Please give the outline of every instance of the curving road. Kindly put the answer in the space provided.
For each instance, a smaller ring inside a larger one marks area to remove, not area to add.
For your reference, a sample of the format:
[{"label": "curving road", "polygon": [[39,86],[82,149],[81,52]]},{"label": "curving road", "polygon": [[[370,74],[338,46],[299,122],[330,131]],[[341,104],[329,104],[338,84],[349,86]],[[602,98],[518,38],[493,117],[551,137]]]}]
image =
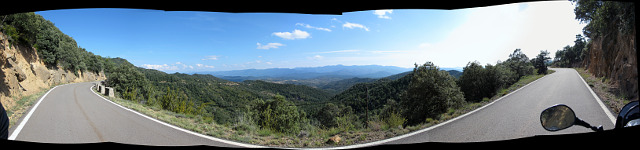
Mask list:
[{"label": "curving road", "polygon": [[[190,132],[183,129],[174,127],[124,108],[100,97],[90,90],[94,83],[78,83],[58,86],[54,88],[42,97],[24,118],[17,127],[11,131],[9,139],[13,140],[52,143],[80,143],[113,142],[126,144],[172,146],[185,145],[209,145],[225,147],[255,147],[257,146],[223,140]],[[539,116],[541,111],[550,106],[561,103],[572,107],[578,117],[593,125],[603,125],[606,131],[613,128],[613,117],[594,96],[577,72],[573,69],[553,68],[556,72],[539,79],[510,94],[503,97],[486,106],[441,124],[400,136],[375,142],[348,146],[339,148],[353,148],[370,146],[382,144],[403,144],[429,142],[475,142],[514,139],[539,135],[593,132],[589,129],[576,126],[557,132],[549,132],[543,129],[539,122]]]},{"label": "curving road", "polygon": [[577,117],[595,126],[602,124],[605,130],[613,129],[614,125],[612,116],[609,117],[598,100],[594,97],[584,81],[574,69],[557,68],[553,68],[556,72],[539,79],[520,89],[504,97],[485,107],[467,115],[434,127],[418,131],[402,136],[383,141],[386,144],[402,144],[426,142],[476,142],[506,140],[541,135],[560,134],[594,132],[590,129],[579,126],[574,126],[564,130],[556,132],[551,132],[544,130],[540,124],[539,117],[540,113],[545,109],[553,105],[562,103],[571,107],[575,112]]},{"label": "curving road", "polygon": [[107,100],[99,96],[90,89],[95,84],[90,82],[85,82],[58,86],[52,89],[39,100],[25,117],[19,123],[17,127],[11,131],[9,139],[13,140],[46,143],[84,143],[113,142],[126,144],[168,146],[201,145],[208,145],[224,147],[252,147],[250,145],[222,140],[190,132],[183,129],[174,127],[165,123],[126,109]]}]

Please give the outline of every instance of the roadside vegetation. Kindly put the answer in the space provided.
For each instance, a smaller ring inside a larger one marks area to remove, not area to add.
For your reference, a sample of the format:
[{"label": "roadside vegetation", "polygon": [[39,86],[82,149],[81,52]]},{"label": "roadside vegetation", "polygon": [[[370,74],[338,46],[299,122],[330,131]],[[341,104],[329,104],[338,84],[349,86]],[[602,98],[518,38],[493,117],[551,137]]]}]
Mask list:
[{"label": "roadside vegetation", "polygon": [[[48,89],[46,89],[42,88],[41,90],[40,88],[40,92],[29,95],[23,96],[17,101],[16,100],[16,105],[10,106],[12,107],[5,108],[7,115],[8,118],[9,116],[10,125],[9,123],[9,128],[11,128],[18,123],[17,121],[22,118],[23,115],[27,114],[30,108],[36,103],[38,99],[48,91]],[[50,88],[49,89],[53,88],[53,86]],[[14,97],[14,99],[18,99],[16,98]]]},{"label": "roadside vegetation", "polygon": [[[401,135],[443,122],[479,108],[545,75],[533,66],[532,62],[517,48],[507,61],[492,65],[481,66],[478,62],[470,62],[458,80],[445,71],[441,70],[431,62],[416,66],[412,72],[402,77],[393,79],[385,78],[373,82],[359,83],[329,99],[304,103],[291,98],[291,91],[281,90],[282,84],[252,81],[236,83],[216,79],[215,82],[203,81],[203,77],[215,79],[211,76],[203,76],[195,78],[201,83],[209,86],[218,85],[229,88],[236,88],[236,93],[268,93],[263,99],[259,97],[246,103],[238,104],[239,108],[233,110],[237,111],[231,121],[225,123],[215,119],[216,115],[205,107],[224,108],[214,102],[197,104],[186,100],[188,90],[179,92],[180,86],[167,86],[165,91],[150,99],[144,99],[148,96],[131,94],[139,92],[128,92],[117,94],[117,98],[107,98],[112,101],[152,117],[186,129],[210,136],[251,144],[280,147],[328,147],[367,143]],[[145,73],[152,83],[159,78],[148,73],[156,73],[169,77],[182,76],[173,80],[188,86],[193,83],[186,79],[196,75],[166,74],[153,70],[141,70]],[[486,90],[491,94],[484,94],[479,100],[466,96],[477,90]],[[164,79],[155,84],[177,84]],[[342,140],[335,142],[328,139],[337,135]],[[521,68],[522,77],[512,68]],[[247,83],[261,87],[241,88],[249,85]],[[492,85],[489,91],[485,86],[471,86],[474,85]],[[368,96],[369,102],[368,107],[366,101]],[[462,86],[467,86],[463,91]],[[551,69],[548,73],[554,73]],[[268,92],[277,90],[280,92]]]},{"label": "roadside vegetation", "polygon": [[[576,35],[576,39],[573,46],[568,45],[556,51],[552,66],[557,67],[574,68],[582,77],[601,100],[607,105],[611,112],[617,114],[623,106],[631,101],[638,100],[638,93],[632,91],[634,84],[637,90],[637,74],[634,81],[629,79],[633,79],[633,69],[637,67],[635,63],[630,63],[626,62],[626,56],[620,61],[620,54],[625,55],[635,55],[635,50],[627,47],[615,47],[622,43],[629,42],[633,43],[635,36],[635,5],[624,2],[585,0],[571,0],[576,6],[574,10],[576,15],[575,19],[587,24],[583,30],[583,35]],[[624,35],[633,35],[634,39],[628,38],[620,38]],[[626,54],[622,51],[633,51],[634,53],[630,54]],[[630,57],[638,57],[636,56],[627,56]]]},{"label": "roadside vegetation", "polygon": [[[139,68],[121,58],[106,58],[93,54],[78,46],[72,38],[62,33],[49,21],[34,13],[19,13],[0,17],[3,21],[0,30],[9,36],[11,43],[36,47],[39,56],[49,67],[58,65],[68,70],[97,72],[104,71],[107,77],[105,85],[115,88],[116,98],[107,99],[152,117],[186,129],[215,137],[251,144],[280,147],[329,147],[372,142],[404,134],[438,124],[479,108],[509,93],[554,71],[547,68],[549,64],[559,67],[572,67],[587,57],[588,43],[582,36],[576,36],[575,44],[557,52],[552,64],[548,51],[542,49],[536,57],[529,58],[519,49],[515,49],[506,60],[484,65],[477,61],[471,61],[463,68],[463,72],[454,75],[439,68],[435,63],[427,61],[423,64],[417,64],[411,73],[354,84],[348,88],[324,87],[328,89],[345,89],[340,92],[325,90],[302,85],[282,84],[249,80],[241,82],[232,82],[209,75],[168,74],[157,70]],[[578,68],[584,79],[598,91],[608,91],[607,78],[595,78]],[[18,102],[24,107],[29,107],[38,96],[27,96]],[[605,103],[616,108],[627,100],[623,97]],[[590,30],[601,26],[591,23],[587,27],[591,32],[587,36],[600,34],[600,30]],[[20,108],[11,108],[9,113],[18,114],[25,112]],[[577,9],[576,13],[579,17],[588,13],[581,12]],[[596,18],[593,22],[603,24]]]},{"label": "roadside vegetation", "polygon": [[[9,128],[11,128],[15,126],[22,117],[28,113],[28,112],[37,102],[44,94],[54,87],[59,85],[52,85],[48,88],[39,88],[40,92],[34,93],[30,95],[25,95],[21,96],[19,100],[15,102],[17,104],[10,107],[5,108],[7,115],[8,116],[10,121]],[[15,97],[14,97],[14,99],[19,99]]]},{"label": "roadside vegetation", "polygon": [[589,86],[596,94],[600,99],[614,115],[619,114],[622,107],[626,104],[632,101],[631,99],[618,91],[619,90],[617,86],[612,84],[611,80],[604,77],[599,78],[586,71],[584,68],[574,68],[581,76]]},{"label": "roadside vegetation", "polygon": [[[232,82],[208,75],[169,74],[155,70],[139,68],[121,58],[106,58],[93,54],[78,46],[72,38],[64,34],[49,21],[34,13],[21,13],[3,16],[2,31],[8,35],[11,43],[35,47],[39,57],[50,67],[60,66],[67,70],[76,71],[104,72],[107,77],[105,84],[115,89],[117,98],[111,100],[140,112],[186,129],[221,138],[253,144],[283,147],[322,147],[363,143],[389,138],[433,125],[472,110],[483,103],[491,101],[495,95],[511,92],[509,87],[534,74],[545,74],[546,67],[547,53],[541,51],[540,56],[530,60],[520,49],[515,49],[506,61],[483,66],[477,61],[470,62],[461,73],[441,70],[437,65],[431,62],[415,65],[414,71],[372,81],[356,83],[340,92],[323,90],[302,85],[282,84],[249,80],[241,82]],[[41,95],[32,95],[18,101],[25,110],[9,108],[10,115],[23,113]]]}]

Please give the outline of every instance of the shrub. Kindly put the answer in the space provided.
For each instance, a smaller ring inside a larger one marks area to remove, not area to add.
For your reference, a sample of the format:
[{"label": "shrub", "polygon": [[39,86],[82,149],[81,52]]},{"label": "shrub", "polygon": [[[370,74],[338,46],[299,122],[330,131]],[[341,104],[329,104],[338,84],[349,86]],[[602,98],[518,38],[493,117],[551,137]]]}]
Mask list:
[{"label": "shrub", "polygon": [[336,105],[332,103],[328,103],[328,104],[321,108],[321,109],[317,114],[317,118],[320,123],[320,126],[326,129],[329,128],[338,126],[337,125],[335,118],[338,117],[339,111],[340,111],[337,105]]},{"label": "shrub", "polygon": [[486,72],[484,68],[476,60],[475,62],[469,62],[464,68],[463,72],[458,81],[459,87],[460,85],[460,90],[464,92],[464,96],[466,101],[476,102],[486,95],[486,88],[487,84],[486,83],[488,78],[485,77]]},{"label": "shrub", "polygon": [[355,118],[356,117],[350,114],[345,114],[345,115],[338,117],[335,118],[337,125],[338,129],[343,132],[347,132],[352,130],[355,129],[355,125],[353,123]]},{"label": "shrub", "polygon": [[259,129],[257,132],[259,136],[268,136],[272,134],[271,130],[270,129],[262,128],[264,129]]},{"label": "shrub", "polygon": [[430,117],[435,117],[444,112],[450,107],[458,107],[463,103],[464,99],[463,94],[460,90],[455,81],[456,79],[448,74],[448,72],[439,70],[439,68],[430,62],[428,62],[421,66],[415,65],[416,66],[413,71],[413,75],[407,89],[403,94],[403,97],[400,106],[404,107],[404,114],[407,118],[407,123],[413,125],[424,121],[425,118]]},{"label": "shrub", "polygon": [[258,124],[264,129],[271,129],[278,132],[283,133],[295,134],[299,131],[300,127],[300,122],[301,118],[297,107],[292,102],[285,100],[284,96],[276,95],[274,98],[258,105],[259,117]]},{"label": "shrub", "polygon": [[389,117],[384,120],[386,120],[386,124],[390,127],[396,127],[400,125],[402,125],[408,120],[403,117],[402,117],[400,113],[394,112],[392,113],[391,113]]},{"label": "shrub", "polygon": [[500,89],[507,87],[514,83],[518,78],[518,74],[503,63],[499,63],[494,66],[489,64],[487,64],[484,68],[477,62],[469,62],[464,69],[463,73],[457,82],[461,90],[464,94],[466,101],[473,102],[477,102],[481,101],[485,97],[492,97],[499,92]]}]

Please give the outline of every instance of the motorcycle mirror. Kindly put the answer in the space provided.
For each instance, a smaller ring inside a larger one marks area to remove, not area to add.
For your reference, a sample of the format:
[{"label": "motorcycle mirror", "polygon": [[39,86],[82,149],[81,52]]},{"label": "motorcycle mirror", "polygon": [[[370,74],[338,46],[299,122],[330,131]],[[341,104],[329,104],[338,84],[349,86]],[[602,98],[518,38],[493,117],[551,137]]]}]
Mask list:
[{"label": "motorcycle mirror", "polygon": [[566,105],[562,104],[558,104],[548,108],[541,112],[540,119],[543,128],[549,131],[557,131],[565,129],[575,124],[576,118],[574,111],[569,107]]}]

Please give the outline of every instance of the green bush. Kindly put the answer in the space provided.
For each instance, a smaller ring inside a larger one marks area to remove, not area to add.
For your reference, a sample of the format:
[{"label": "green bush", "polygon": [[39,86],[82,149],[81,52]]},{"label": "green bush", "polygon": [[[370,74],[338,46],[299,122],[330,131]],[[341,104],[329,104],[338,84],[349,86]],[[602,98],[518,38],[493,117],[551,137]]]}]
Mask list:
[{"label": "green bush", "polygon": [[268,129],[276,131],[282,133],[294,134],[298,132],[300,128],[300,123],[301,119],[300,114],[297,107],[292,102],[288,101],[281,95],[276,95],[273,100],[271,99],[266,102],[258,104],[258,108],[259,114],[258,124],[264,129]]},{"label": "green bush", "polygon": [[468,63],[464,68],[464,70],[457,82],[461,90],[464,94],[465,100],[471,102],[478,102],[482,101],[484,97],[492,97],[500,92],[500,89],[506,88],[513,84],[521,78],[525,76],[533,74],[534,68],[532,62],[540,63],[544,67],[545,57],[540,58],[541,61],[529,61],[527,56],[520,51],[520,49],[516,49],[513,53],[509,55],[510,58],[504,62],[499,62],[495,65],[488,64],[484,67],[476,61]]},{"label": "green bush", "polygon": [[320,126],[324,128],[327,128],[336,127],[337,125],[335,118],[338,117],[339,113],[340,110],[339,110],[338,106],[332,103],[328,103],[323,107],[321,109],[318,113],[316,119],[320,122]]},{"label": "green bush", "polygon": [[531,60],[531,62],[535,68],[538,75],[539,74],[547,74],[547,70],[548,70],[546,63],[546,62],[552,58],[548,57],[549,53],[548,51],[544,50],[545,51],[540,51],[540,54],[535,57],[535,58]]},{"label": "green bush", "polygon": [[122,95],[123,99],[135,101],[137,102],[138,98],[137,97],[137,92],[139,91],[134,88],[129,88],[128,86],[124,91],[124,93]]},{"label": "green bush", "polygon": [[78,46],[75,40],[69,36],[63,33],[51,22],[45,19],[41,16],[32,12],[26,13],[19,13],[2,16],[2,22],[0,30],[8,36],[8,40],[14,45],[17,44],[29,47],[36,47],[39,58],[48,66],[61,66],[63,69],[71,71],[78,75],[76,71],[84,71],[89,70],[97,73],[103,70],[103,61],[100,61],[101,57],[93,54]]},{"label": "green bush", "polygon": [[511,54],[510,54],[508,59],[501,64],[503,64],[510,68],[512,71],[516,73],[517,77],[516,79],[518,79],[523,76],[533,74],[533,72],[534,68],[529,59],[521,50],[522,49],[517,49]]},{"label": "green bush", "polygon": [[262,128],[263,129],[259,129],[257,132],[259,136],[268,136],[272,134],[272,131],[270,129]]},{"label": "green bush", "polygon": [[394,112],[392,113],[391,113],[389,117],[385,119],[386,124],[390,127],[396,127],[400,125],[404,125],[404,123],[408,120],[403,117],[402,117],[400,113]]},{"label": "green bush", "polygon": [[445,112],[447,108],[460,106],[464,101],[463,93],[459,90],[461,89],[456,85],[456,79],[448,74],[448,72],[439,70],[439,68],[430,62],[428,62],[420,66],[416,65],[413,71],[413,75],[409,84],[408,89],[404,92],[402,100],[399,105],[405,108],[403,113],[407,118],[407,124],[414,125],[422,122],[429,117],[435,117]]},{"label": "green bush", "polygon": [[463,68],[463,72],[458,81],[458,85],[460,86],[460,90],[464,92],[464,96],[466,101],[477,102],[483,97],[484,97],[488,94],[486,89],[487,83],[488,78],[485,76],[487,72],[479,63],[480,62],[474,61],[476,62],[470,62]]},{"label": "green bush", "polygon": [[335,119],[337,124],[337,128],[341,130],[339,131],[346,132],[351,131],[355,129],[354,120],[355,118],[356,117],[350,114],[344,114],[343,116],[337,117]]},{"label": "green bush", "polygon": [[110,70],[110,72],[107,78],[106,86],[114,87],[118,93],[125,93],[125,90],[130,89],[144,89],[145,86],[148,86],[149,82],[141,72],[135,69],[135,66],[128,64],[122,64],[124,65],[119,65]]},{"label": "green bush", "polygon": [[14,45],[18,44],[16,39],[20,39],[19,34],[16,28],[10,25],[4,25],[1,30],[2,30],[3,33],[6,34],[9,42]]}]

